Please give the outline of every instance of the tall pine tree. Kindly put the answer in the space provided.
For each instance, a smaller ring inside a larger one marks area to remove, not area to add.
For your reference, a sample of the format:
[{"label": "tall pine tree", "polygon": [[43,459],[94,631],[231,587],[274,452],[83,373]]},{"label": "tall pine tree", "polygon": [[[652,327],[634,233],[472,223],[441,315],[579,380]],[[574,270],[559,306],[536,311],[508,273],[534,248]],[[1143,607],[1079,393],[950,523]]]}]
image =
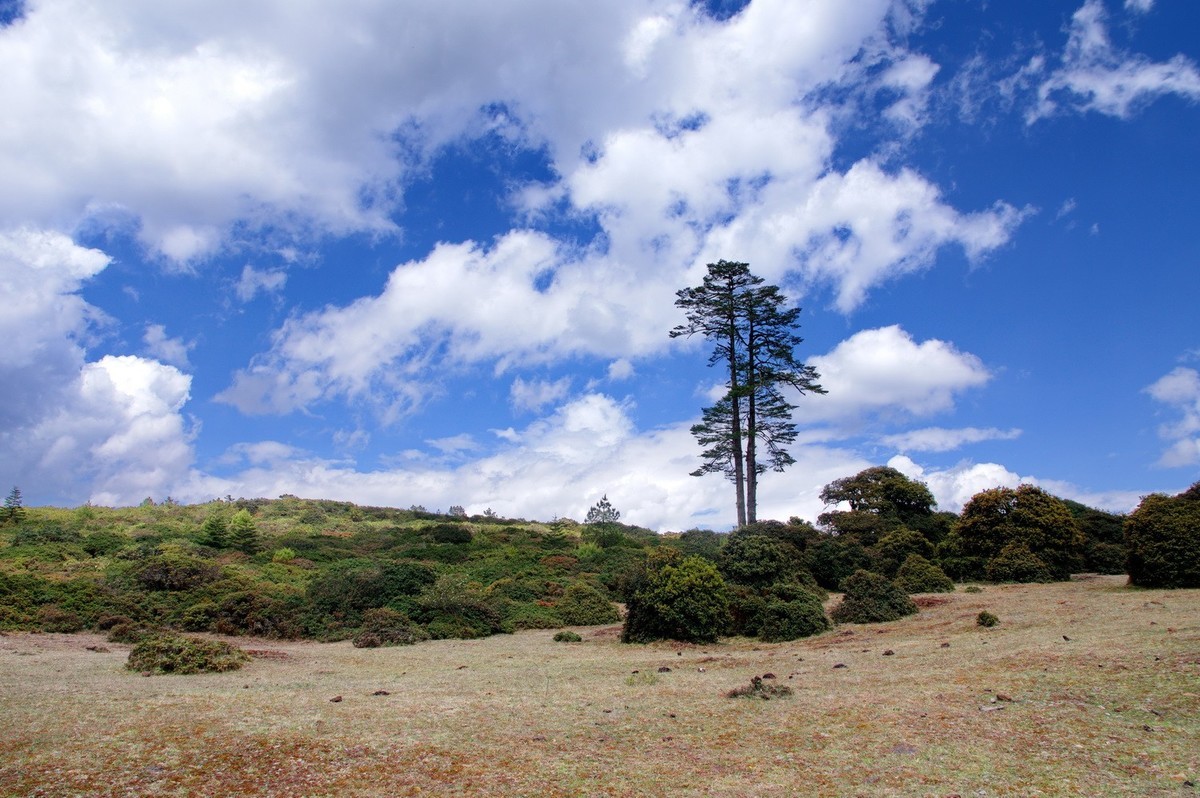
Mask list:
[{"label": "tall pine tree", "polygon": [[[703,410],[702,422],[692,427],[692,433],[703,447],[703,464],[693,475],[720,472],[735,484],[738,525],[756,521],[758,476],[769,468],[780,472],[795,461],[786,448],[796,439],[796,426],[790,417],[796,406],[786,399],[782,390],[789,386],[799,393],[825,393],[815,369],[797,360],[794,349],[804,340],[795,332],[801,308],[789,307],[781,291],[750,272],[748,264],[722,260],[709,266],[702,285],[677,291],[676,306],[685,312],[687,322],[669,331],[672,338],[701,334],[714,346],[708,365],[720,364],[727,375],[725,395],[714,405]],[[759,443],[765,450],[760,457]]]}]

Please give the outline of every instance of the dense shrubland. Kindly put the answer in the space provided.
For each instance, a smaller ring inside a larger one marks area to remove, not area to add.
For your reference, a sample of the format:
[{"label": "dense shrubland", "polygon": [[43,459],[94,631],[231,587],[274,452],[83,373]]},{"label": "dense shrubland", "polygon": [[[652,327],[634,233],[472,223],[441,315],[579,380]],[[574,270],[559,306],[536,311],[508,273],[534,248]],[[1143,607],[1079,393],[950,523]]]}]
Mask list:
[{"label": "dense shrubland", "polygon": [[873,468],[828,484],[821,495],[830,508],[814,525],[802,520],[756,522],[726,534],[700,529],[664,535],[618,522],[615,509],[582,524],[566,519],[548,524],[456,512],[444,514],[294,498],[217,501],[188,507],[171,502],[128,508],[18,508],[0,518],[0,630],[107,631],[115,641],[136,642],[164,632],[343,640],[365,647],[407,644],[431,638],[470,638],[529,629],[616,623],[618,602],[626,604],[624,640],[643,641],[666,638],[704,642],[736,634],[777,642],[821,633],[832,625],[822,606],[830,590],[847,593],[831,620],[862,623],[910,611],[907,594],[952,591],[955,581],[1058,581],[1082,570],[1110,573],[1126,567],[1135,585],[1200,587],[1200,485],[1176,497],[1150,495],[1128,519],[1065,501],[1031,485],[977,493],[959,516],[938,511],[927,488],[890,468]]}]

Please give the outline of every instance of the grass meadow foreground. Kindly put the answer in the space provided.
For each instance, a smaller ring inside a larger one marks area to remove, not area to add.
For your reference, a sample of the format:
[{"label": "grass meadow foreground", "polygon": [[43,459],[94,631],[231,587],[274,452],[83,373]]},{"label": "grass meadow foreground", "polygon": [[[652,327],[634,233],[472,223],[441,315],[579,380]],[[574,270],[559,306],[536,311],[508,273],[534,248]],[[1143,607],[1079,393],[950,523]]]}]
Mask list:
[{"label": "grass meadow foreground", "polygon": [[[144,677],[123,669],[129,649],[94,635],[10,634],[0,639],[0,794],[30,796],[177,796],[210,795],[331,796],[490,795],[565,796],[882,796],[1187,795],[1200,789],[1200,592],[1127,589],[1123,577],[1097,577],[1059,584],[988,586],[981,592],[922,597],[919,615],[884,625],[847,625],[815,638],[778,645],[738,639],[714,645],[623,645],[617,627],[579,628],[583,643],[553,643],[554,631],[533,631],[473,641],[439,641],[398,648],[356,649],[349,645],[231,639],[254,656],[243,670],[222,674]],[[730,699],[727,693],[769,673],[794,692],[790,699]],[[975,619],[984,609],[999,617],[999,625],[982,629]]]}]

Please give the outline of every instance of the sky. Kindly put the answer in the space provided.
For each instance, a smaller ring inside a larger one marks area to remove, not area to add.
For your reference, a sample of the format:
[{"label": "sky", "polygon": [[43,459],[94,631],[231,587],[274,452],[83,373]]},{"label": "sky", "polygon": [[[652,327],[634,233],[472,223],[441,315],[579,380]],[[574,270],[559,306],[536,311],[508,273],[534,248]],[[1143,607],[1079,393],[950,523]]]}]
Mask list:
[{"label": "sky", "polygon": [[942,510],[957,511],[978,490],[1027,482],[1095,507],[1128,512],[1148,492],[1179,492],[1200,478],[1200,5],[1190,0],[714,0],[529,0],[449,2],[242,0],[0,0],[0,485],[18,485],[27,506],[297,496],[533,519],[577,518],[605,494],[627,522],[665,531],[733,524],[733,487],[718,476],[692,477],[701,450],[688,431],[722,388],[702,340],[670,339],[677,290],[700,283],[709,262],[740,260],[802,307],[799,358],[817,369],[828,394],[796,396],[794,467],[762,476],[758,517],[816,519],[825,483],[883,464],[928,483]]}]

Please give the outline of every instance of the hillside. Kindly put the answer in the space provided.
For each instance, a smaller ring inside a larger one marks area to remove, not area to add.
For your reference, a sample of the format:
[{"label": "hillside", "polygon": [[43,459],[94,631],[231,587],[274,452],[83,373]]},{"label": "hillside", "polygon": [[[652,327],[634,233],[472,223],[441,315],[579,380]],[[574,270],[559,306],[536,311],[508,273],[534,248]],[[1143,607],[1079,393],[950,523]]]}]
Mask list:
[{"label": "hillside", "polygon": [[[466,517],[285,497],[274,500],[233,500],[186,506],[170,503],[118,509],[88,506],[73,509],[27,508],[20,524],[0,527],[0,630],[78,631],[88,629],[127,631],[155,627],[284,638],[345,639],[360,630],[366,610],[386,606],[406,616],[428,636],[468,638],[532,628],[560,627],[569,623],[614,621],[617,613],[609,600],[618,596],[624,576],[660,539],[651,531],[620,524],[583,525],[569,520],[546,524],[486,516]],[[239,516],[250,537],[238,540]]]}]

